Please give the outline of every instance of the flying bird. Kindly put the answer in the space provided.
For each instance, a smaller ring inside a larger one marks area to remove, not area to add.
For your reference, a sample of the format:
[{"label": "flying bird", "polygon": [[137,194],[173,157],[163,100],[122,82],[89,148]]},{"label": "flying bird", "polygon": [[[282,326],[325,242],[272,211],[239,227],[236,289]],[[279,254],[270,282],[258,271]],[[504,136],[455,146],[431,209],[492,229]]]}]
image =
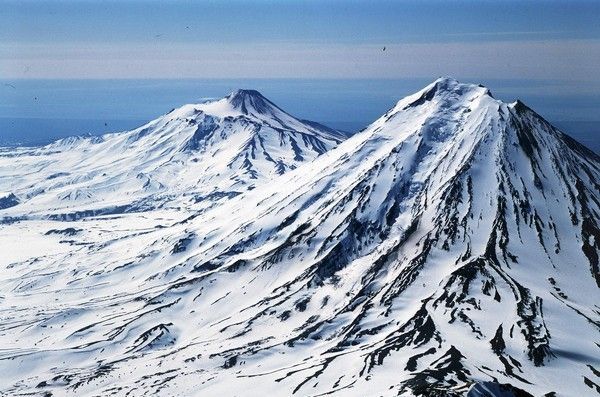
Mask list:
[{"label": "flying bird", "polygon": [[382,50],[383,51],[387,50],[386,49],[385,45]]},{"label": "flying bird", "polygon": [[13,89],[17,89],[16,88],[14,85],[7,83],[5,83],[4,86],[7,86]]}]

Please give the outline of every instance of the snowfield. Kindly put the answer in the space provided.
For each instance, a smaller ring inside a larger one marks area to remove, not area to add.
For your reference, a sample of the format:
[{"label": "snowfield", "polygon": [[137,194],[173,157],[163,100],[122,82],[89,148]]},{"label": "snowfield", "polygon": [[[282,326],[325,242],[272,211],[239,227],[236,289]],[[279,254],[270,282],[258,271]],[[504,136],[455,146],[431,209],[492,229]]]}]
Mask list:
[{"label": "snowfield", "polygon": [[487,88],[442,77],[413,95],[405,98],[363,131],[349,138],[318,124],[293,118],[254,90],[240,90],[219,101],[182,107],[133,131],[96,138],[72,138],[37,149],[1,149],[0,158],[0,304],[0,395],[273,396],[589,396],[600,394],[600,158],[546,122],[522,102],[504,103],[495,99]]}]

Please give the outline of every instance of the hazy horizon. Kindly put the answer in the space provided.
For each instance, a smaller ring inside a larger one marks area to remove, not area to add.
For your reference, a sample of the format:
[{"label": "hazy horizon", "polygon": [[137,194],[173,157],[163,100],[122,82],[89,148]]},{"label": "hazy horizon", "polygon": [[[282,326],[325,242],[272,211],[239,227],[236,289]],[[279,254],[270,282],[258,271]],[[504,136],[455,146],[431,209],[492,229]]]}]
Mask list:
[{"label": "hazy horizon", "polygon": [[0,36],[0,74],[5,78],[361,78],[427,78],[440,75],[451,75],[460,79],[557,79],[586,82],[598,87],[600,83],[597,67],[600,60],[600,25],[596,22],[600,11],[600,3],[592,1],[435,1],[381,1],[368,5],[360,1],[322,1],[278,2],[265,0],[220,2],[202,1],[19,1],[4,1],[0,21],[4,29]]}]

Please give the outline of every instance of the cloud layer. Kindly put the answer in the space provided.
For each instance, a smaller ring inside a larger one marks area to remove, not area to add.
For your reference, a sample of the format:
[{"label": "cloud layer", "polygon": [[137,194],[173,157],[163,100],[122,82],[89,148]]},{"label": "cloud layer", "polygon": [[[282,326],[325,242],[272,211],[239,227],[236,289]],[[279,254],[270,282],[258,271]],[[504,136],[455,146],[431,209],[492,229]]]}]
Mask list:
[{"label": "cloud layer", "polygon": [[11,43],[0,48],[0,74],[5,78],[239,78],[394,78],[451,75],[466,78],[511,78],[575,80],[597,82],[600,78],[596,68],[600,62],[600,39],[581,39],[434,43],[384,44],[379,45],[317,44],[281,42],[236,44],[170,43],[157,40],[152,42],[107,44],[97,43],[47,43],[43,44]]}]

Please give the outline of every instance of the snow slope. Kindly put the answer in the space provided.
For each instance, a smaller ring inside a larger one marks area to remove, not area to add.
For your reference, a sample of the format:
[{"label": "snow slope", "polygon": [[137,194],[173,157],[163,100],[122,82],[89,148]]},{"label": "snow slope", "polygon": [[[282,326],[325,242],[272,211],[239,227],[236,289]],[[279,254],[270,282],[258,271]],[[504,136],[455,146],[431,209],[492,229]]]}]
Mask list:
[{"label": "snow slope", "polygon": [[50,216],[63,219],[87,217],[91,215],[146,211],[158,207],[192,210],[200,206],[207,206],[224,197],[231,197],[295,168],[332,148],[345,137],[338,132],[313,122],[300,121],[286,113],[255,90],[237,90],[221,100],[182,106],[135,130],[98,137],[73,137],[60,140],[48,146],[36,149],[8,149],[0,152],[0,186],[12,195],[12,201],[0,197],[0,209],[14,207],[2,212],[5,218],[13,218]]},{"label": "snow slope", "polygon": [[442,78],[402,101],[366,129],[311,162],[258,188],[237,196],[193,218],[156,224],[156,218],[125,223],[118,217],[61,222],[34,219],[15,223],[0,231],[0,245],[18,232],[30,239],[39,252],[16,256],[0,273],[0,365],[3,391],[10,395],[51,392],[55,395],[270,395],[484,396],[495,395],[573,396],[596,395],[600,390],[600,273],[598,267],[600,232],[600,157],[561,133],[521,102],[505,103],[494,99],[487,88]]}]

